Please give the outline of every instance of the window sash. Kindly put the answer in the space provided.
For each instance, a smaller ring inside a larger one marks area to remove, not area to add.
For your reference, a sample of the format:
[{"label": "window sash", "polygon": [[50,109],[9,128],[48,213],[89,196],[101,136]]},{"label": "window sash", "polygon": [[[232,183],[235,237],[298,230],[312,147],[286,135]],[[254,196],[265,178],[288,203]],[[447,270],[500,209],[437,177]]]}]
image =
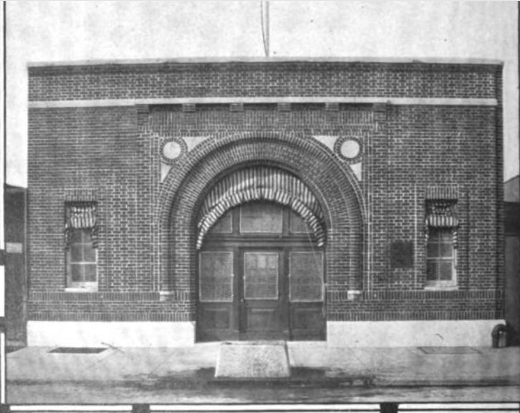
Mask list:
[{"label": "window sash", "polygon": [[98,257],[97,250],[93,246],[93,242],[89,229],[73,229],[71,239],[78,240],[70,243],[70,247],[66,252],[67,287],[72,288],[93,288],[97,287],[98,270],[97,265]]},{"label": "window sash", "polygon": [[456,249],[453,242],[453,229],[449,228],[430,228],[431,235],[427,242],[426,255],[426,285],[439,287],[456,285]]}]

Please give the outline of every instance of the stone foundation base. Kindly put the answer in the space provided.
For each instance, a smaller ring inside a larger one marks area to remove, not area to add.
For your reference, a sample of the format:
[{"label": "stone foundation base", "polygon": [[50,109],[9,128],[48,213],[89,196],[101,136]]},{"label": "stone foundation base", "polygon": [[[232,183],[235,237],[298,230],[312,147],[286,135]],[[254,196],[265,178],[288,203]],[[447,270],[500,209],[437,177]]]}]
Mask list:
[{"label": "stone foundation base", "polygon": [[191,322],[80,322],[58,321],[29,321],[27,325],[28,346],[101,347],[105,345],[120,347],[172,347],[193,345],[195,341],[195,323]]},{"label": "stone foundation base", "polygon": [[[429,346],[478,346],[491,347],[491,332],[494,326],[504,323],[504,320],[497,320],[400,321],[356,322],[327,322],[327,345],[338,347],[406,347]],[[189,346],[195,344],[195,322],[86,322],[52,321],[29,321],[27,325],[28,346],[101,347],[105,344],[120,347],[170,347]]]},{"label": "stone foundation base", "polygon": [[327,322],[327,341],[329,346],[348,347],[406,347],[429,346],[478,346],[491,347],[491,332],[494,326],[504,322],[504,320],[428,320],[426,321],[396,321],[358,322]]}]

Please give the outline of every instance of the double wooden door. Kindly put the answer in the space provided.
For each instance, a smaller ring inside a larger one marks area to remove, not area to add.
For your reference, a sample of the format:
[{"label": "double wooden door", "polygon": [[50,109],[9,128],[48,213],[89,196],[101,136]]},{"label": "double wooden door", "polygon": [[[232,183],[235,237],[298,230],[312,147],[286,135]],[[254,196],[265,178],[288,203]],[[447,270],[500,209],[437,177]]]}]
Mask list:
[{"label": "double wooden door", "polygon": [[199,300],[197,322],[198,341],[240,340],[321,340],[325,338],[324,297],[324,265],[322,252],[304,248],[292,247],[276,247],[265,245],[253,245],[245,247],[215,247],[199,253]]}]

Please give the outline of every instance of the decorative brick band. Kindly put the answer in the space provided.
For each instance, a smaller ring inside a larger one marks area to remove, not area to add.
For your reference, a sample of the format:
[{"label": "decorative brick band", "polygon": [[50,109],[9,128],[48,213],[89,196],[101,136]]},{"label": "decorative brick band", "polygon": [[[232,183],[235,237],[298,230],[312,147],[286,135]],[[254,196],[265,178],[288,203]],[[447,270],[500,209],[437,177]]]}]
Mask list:
[{"label": "decorative brick band", "polygon": [[29,318],[32,321],[97,321],[132,322],[146,321],[167,322],[191,321],[188,313],[171,313],[133,312],[122,313],[112,312],[95,312],[91,313],[83,312],[47,312],[44,311],[31,314]]},{"label": "decorative brick band", "polygon": [[438,311],[422,312],[414,311],[392,312],[385,311],[377,312],[370,311],[362,312],[354,311],[356,312],[342,313],[336,312],[328,314],[327,321],[401,321],[424,320],[476,320],[497,319],[497,313],[493,311]]},{"label": "decorative brick band", "polygon": [[[385,311],[353,311],[351,312],[329,312],[327,315],[327,321],[401,321],[424,320],[465,320],[494,319],[501,318],[504,316],[494,311],[430,311],[426,312],[408,311],[397,311],[393,312]],[[125,313],[111,312],[70,312],[38,311],[40,312],[31,313],[29,317],[30,321],[105,321],[132,322],[147,321],[170,322],[193,321],[191,315],[187,312],[129,312]]]},{"label": "decorative brick band", "polygon": [[42,301],[46,302],[59,301],[72,301],[77,302],[92,301],[115,302],[120,302],[155,301],[159,301],[160,297],[159,292],[32,292],[29,297],[30,302]]},{"label": "decorative brick band", "polygon": [[[411,290],[409,291],[363,291],[360,298],[364,301],[392,301],[425,300],[454,299],[470,299],[474,300],[485,299],[495,300],[504,298],[504,292],[495,290],[433,290]],[[344,291],[328,291],[327,296],[328,301],[343,302],[348,300],[348,292]]]}]

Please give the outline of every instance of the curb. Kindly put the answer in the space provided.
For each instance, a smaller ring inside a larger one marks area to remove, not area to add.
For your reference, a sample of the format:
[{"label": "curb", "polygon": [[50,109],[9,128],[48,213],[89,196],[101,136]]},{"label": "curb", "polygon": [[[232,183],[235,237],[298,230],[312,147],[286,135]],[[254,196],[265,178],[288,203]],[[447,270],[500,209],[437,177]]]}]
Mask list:
[{"label": "curb", "polygon": [[505,379],[464,381],[456,380],[424,380],[382,381],[373,376],[348,378],[334,378],[307,380],[299,379],[292,380],[288,379],[224,379],[220,378],[205,379],[183,378],[167,380],[163,377],[146,378],[139,380],[100,380],[88,379],[84,380],[68,379],[51,381],[47,380],[16,379],[7,381],[7,386],[26,386],[48,384],[68,384],[94,386],[121,386],[125,387],[134,386],[145,388],[192,388],[210,386],[253,387],[258,386],[262,387],[277,386],[319,388],[355,387],[376,388],[431,387],[499,387],[520,386],[520,379],[510,380]]}]

